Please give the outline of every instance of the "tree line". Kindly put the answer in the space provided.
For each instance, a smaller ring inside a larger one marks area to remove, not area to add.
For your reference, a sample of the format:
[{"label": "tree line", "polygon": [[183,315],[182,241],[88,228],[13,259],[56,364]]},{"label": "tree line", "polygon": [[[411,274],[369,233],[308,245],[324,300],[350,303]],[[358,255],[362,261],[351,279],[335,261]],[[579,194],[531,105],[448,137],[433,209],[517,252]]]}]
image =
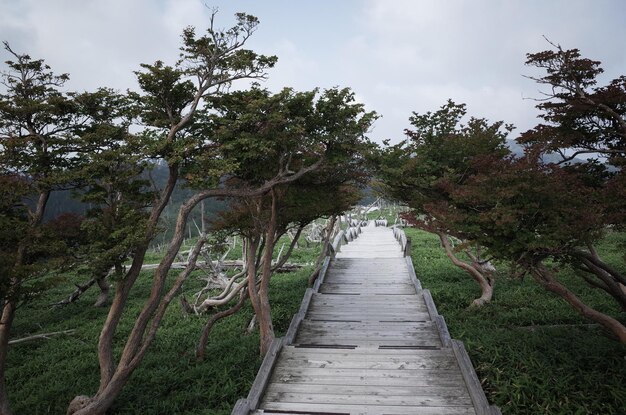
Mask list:
[{"label": "tree line", "polygon": [[[395,145],[376,146],[366,136],[378,114],[366,111],[349,88],[303,91],[286,88],[274,94],[255,83],[243,90],[229,90],[236,82],[265,79],[278,59],[245,48],[260,23],[253,15],[237,14],[234,27],[217,30],[213,12],[208,29],[199,35],[194,28],[184,29],[178,62],[142,64],[136,73],[139,91],[123,93],[107,88],[84,92],[62,92],[69,75],[56,75],[44,61],[16,52],[5,41],[4,48],[11,57],[1,77],[5,89],[0,96],[0,283],[0,414],[11,414],[4,375],[13,319],[19,308],[62,279],[66,272],[81,272],[102,290],[102,305],[109,304],[95,355],[100,367],[100,386],[93,396],[77,395],[68,407],[68,414],[104,414],[149,350],[167,309],[187,280],[210,237],[203,231],[188,255],[187,266],[175,275],[171,268],[181,248],[192,212],[207,199],[218,199],[229,207],[207,226],[213,231],[239,235],[243,239],[244,268],[237,283],[229,283],[218,303],[232,307],[209,318],[196,353],[201,358],[208,333],[216,319],[237,311],[247,300],[252,304],[260,331],[260,354],[266,353],[274,336],[268,291],[271,275],[282,264],[271,261],[279,239],[286,234],[296,235],[281,262],[285,262],[303,228],[317,218],[338,215],[360,200],[360,190],[375,177],[376,187],[385,197],[403,202],[412,209],[405,220],[438,236],[449,258],[479,283],[482,292],[472,305],[486,305],[494,296],[496,260],[511,263],[513,275],[528,275],[626,343],[625,323],[589,306],[558,280],[558,267],[573,267],[590,286],[603,291],[626,311],[626,277],[602,259],[593,245],[609,230],[623,230],[625,221],[626,77],[620,77],[603,86],[596,86],[601,63],[581,57],[579,50],[554,49],[529,55],[527,63],[545,72],[534,80],[549,88],[537,105],[544,122],[516,138],[525,150],[522,156],[512,155],[506,144],[514,126],[467,116],[467,106],[450,101],[434,112],[411,115],[405,140]],[[185,196],[178,209],[164,256],[151,273],[152,289],[128,336],[118,334],[118,326],[151,244],[164,234],[163,217],[175,191]],[[52,194],[69,191],[89,208],[85,215],[62,214],[50,219],[46,215]],[[165,178],[154,179],[155,165]],[[590,158],[572,162],[580,154]]]},{"label": "tree line", "polygon": [[480,285],[482,295],[471,303],[478,307],[492,300],[496,279],[494,259],[512,264],[511,275],[519,277],[529,275],[544,288],[562,298],[582,315],[607,329],[622,343],[626,345],[626,325],[623,319],[613,317],[586,304],[577,293],[558,280],[558,269],[569,266],[593,289],[603,290],[621,311],[626,312],[626,277],[622,271],[602,259],[595,247],[606,232],[623,231],[626,221],[626,77],[621,76],[604,85],[598,85],[598,76],[603,72],[600,62],[583,57],[577,49],[566,50],[551,42],[552,49],[527,55],[527,65],[541,70],[544,75],[530,78],[547,89],[537,103],[542,123],[515,138],[524,151],[520,156],[513,155],[506,144],[514,126],[467,116],[467,106],[449,101],[436,111],[423,114],[414,113],[410,120],[412,128],[406,130],[406,140],[383,149],[378,156],[379,189],[390,198],[402,201],[413,209],[406,219],[416,226],[439,236],[442,246],[453,263],[464,270]]},{"label": "tree line", "polygon": [[[208,236],[203,233],[189,254],[188,266],[172,278],[167,278],[184,239],[187,221],[193,209],[208,198],[221,198],[230,206],[213,225],[213,229],[244,236],[246,281],[241,295],[251,300],[260,327],[260,352],[265,354],[274,337],[268,293],[273,268],[272,257],[278,239],[289,230],[302,227],[318,217],[340,213],[356,202],[368,173],[363,155],[372,145],[365,135],[377,116],[355,101],[351,90],[338,88],[300,92],[287,88],[274,94],[255,84],[245,90],[230,92],[230,86],[241,80],[263,80],[278,58],[259,54],[244,47],[259,25],[256,17],[237,13],[235,25],[228,29],[216,29],[213,12],[208,29],[199,35],[191,26],[183,31],[179,61],[171,65],[161,61],[143,65],[136,73],[140,92],[122,93],[106,88],[85,92],[62,92],[69,75],[56,75],[44,61],[14,51],[6,41],[3,46],[11,57],[1,77],[6,90],[0,97],[0,192],[1,284],[2,318],[0,326],[0,414],[10,414],[4,373],[12,322],[20,307],[58,281],[64,273],[79,269],[90,274],[104,292],[112,282],[114,289],[107,317],[103,324],[96,353],[100,369],[100,385],[94,396],[78,395],[69,405],[68,414],[105,414],[147,352],[168,307],[191,272]],[[190,195],[180,206],[167,249],[156,270],[150,274],[152,289],[128,336],[117,334],[119,323],[152,241],[162,232],[161,217],[175,190],[183,185]],[[61,215],[51,220],[44,220],[51,194],[68,189],[81,190],[74,194],[91,207],[85,216]],[[168,168],[165,184],[157,187],[149,174],[157,163]]]}]

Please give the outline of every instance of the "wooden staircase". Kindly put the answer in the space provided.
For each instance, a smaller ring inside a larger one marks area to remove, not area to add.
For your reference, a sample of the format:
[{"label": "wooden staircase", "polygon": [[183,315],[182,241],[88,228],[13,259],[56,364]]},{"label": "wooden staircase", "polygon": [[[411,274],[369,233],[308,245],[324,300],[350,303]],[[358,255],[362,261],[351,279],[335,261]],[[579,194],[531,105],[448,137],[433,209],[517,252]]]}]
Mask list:
[{"label": "wooden staircase", "polygon": [[335,241],[334,259],[328,258],[318,281],[305,295],[300,312],[296,315],[285,338],[276,340],[265,359],[247,399],[239,400],[232,414],[315,414],[319,415],[358,414],[376,415],[427,414],[500,414],[499,408],[489,405],[462,343],[450,339],[444,319],[438,314],[429,292],[423,289],[416,277],[410,258],[405,256],[407,241],[402,230],[375,226],[371,221],[369,225],[351,233],[343,240],[354,239],[344,246]]}]

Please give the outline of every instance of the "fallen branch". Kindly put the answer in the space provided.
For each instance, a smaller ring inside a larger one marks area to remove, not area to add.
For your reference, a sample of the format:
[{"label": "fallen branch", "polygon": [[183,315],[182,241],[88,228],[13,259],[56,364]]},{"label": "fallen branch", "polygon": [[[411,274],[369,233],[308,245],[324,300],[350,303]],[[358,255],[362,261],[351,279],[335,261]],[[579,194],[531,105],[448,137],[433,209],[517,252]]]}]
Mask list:
[{"label": "fallen branch", "polygon": [[90,280],[83,284],[75,284],[76,288],[74,292],[73,292],[65,299],[51,305],[51,307],[59,307],[70,304],[78,300],[82,294],[88,290],[92,286],[97,282],[95,277],[90,279]]},{"label": "fallen branch", "polygon": [[534,331],[537,329],[548,329],[567,328],[584,327],[586,328],[601,327],[601,325],[596,323],[581,323],[579,324],[553,324],[541,325],[519,326],[516,328],[523,330]]},{"label": "fallen branch", "polygon": [[[294,263],[284,263],[278,270],[279,272],[284,270],[285,272],[302,268],[306,264]],[[244,264],[242,260],[227,260],[221,265],[225,268],[242,268]],[[186,262],[173,262],[171,268],[174,269],[184,269],[189,264]],[[144,270],[150,270],[158,268],[159,264],[144,264],[141,269]],[[197,261],[196,266],[197,269],[204,269],[207,265],[205,261]],[[218,261],[213,261],[213,264],[216,265]]]},{"label": "fallen branch", "polygon": [[20,339],[10,340],[8,344],[11,345],[27,342],[40,339],[49,339],[50,337],[65,334],[73,334],[77,329],[70,329],[68,330],[39,334],[25,337]]},{"label": "fallen branch", "polygon": [[217,321],[237,313],[243,307],[248,296],[247,289],[240,292],[239,301],[235,305],[228,309],[217,313],[210,317],[203,329],[196,349],[196,357],[200,360],[204,359],[209,336],[212,328]]}]

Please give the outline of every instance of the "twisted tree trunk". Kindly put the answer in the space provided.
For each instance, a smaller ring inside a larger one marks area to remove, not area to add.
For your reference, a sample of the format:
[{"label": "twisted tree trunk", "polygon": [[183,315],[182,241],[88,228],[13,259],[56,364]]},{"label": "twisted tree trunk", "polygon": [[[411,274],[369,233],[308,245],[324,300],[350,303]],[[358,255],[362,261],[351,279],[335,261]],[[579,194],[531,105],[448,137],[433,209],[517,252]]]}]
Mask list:
[{"label": "twisted tree trunk", "polygon": [[478,298],[472,301],[471,306],[480,307],[491,301],[495,284],[495,280],[487,275],[487,273],[482,270],[477,261],[474,261],[476,265],[467,263],[459,259],[455,254],[451,245],[448,234],[438,231],[436,233],[439,237],[446,254],[453,264],[467,272],[479,285],[481,289],[481,296]]},{"label": "twisted tree trunk", "polygon": [[598,311],[587,305],[566,287],[558,282],[554,277],[551,271],[544,265],[540,263],[530,268],[531,274],[536,281],[546,289],[561,297],[583,316],[592,320],[598,323],[609,330],[614,333],[622,344],[626,345],[626,326],[616,319]]},{"label": "twisted tree trunk", "polygon": [[[270,219],[265,234],[265,245],[262,259],[260,281],[256,305],[253,301],[260,335],[260,353],[263,357],[269,349],[274,338],[274,331],[271,313],[271,308],[269,300],[269,285],[272,274],[272,258],[276,240],[277,210],[277,203],[275,191],[272,188],[271,195],[271,210]],[[249,287],[252,285],[249,280]]]}]

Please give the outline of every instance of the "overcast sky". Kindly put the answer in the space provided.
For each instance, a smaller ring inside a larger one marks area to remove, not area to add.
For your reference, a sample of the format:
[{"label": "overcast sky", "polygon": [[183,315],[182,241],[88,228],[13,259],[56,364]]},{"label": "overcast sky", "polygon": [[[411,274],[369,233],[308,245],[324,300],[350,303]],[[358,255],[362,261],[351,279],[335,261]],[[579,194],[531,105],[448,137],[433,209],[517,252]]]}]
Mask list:
[{"label": "overcast sky", "polygon": [[[626,0],[331,0],[300,1],[292,0],[42,0],[0,0],[0,39],[8,41],[16,51],[46,60],[57,73],[67,72],[72,77],[67,89],[85,90],[106,86],[123,90],[136,87],[133,71],[142,63],[151,63],[159,59],[172,64],[176,61],[182,28],[192,25],[200,31],[206,29],[210,12],[207,7],[219,7],[218,26],[229,27],[234,23],[233,14],[240,11],[258,16],[261,23],[248,46],[256,51],[279,56],[278,64],[270,73],[265,86],[276,92],[286,85],[301,90],[349,86],[366,106],[382,115],[370,135],[376,142],[389,137],[394,143],[401,139],[412,111],[421,113],[439,108],[448,98],[467,104],[470,115],[516,124],[520,133],[536,124],[535,102],[527,98],[539,97],[538,86],[522,76],[534,74],[532,69],[524,66],[526,53],[544,50],[549,47],[542,35],[566,48],[579,48],[584,56],[602,61],[606,80],[626,73]],[[2,63],[9,58],[6,52],[1,51]]]}]

